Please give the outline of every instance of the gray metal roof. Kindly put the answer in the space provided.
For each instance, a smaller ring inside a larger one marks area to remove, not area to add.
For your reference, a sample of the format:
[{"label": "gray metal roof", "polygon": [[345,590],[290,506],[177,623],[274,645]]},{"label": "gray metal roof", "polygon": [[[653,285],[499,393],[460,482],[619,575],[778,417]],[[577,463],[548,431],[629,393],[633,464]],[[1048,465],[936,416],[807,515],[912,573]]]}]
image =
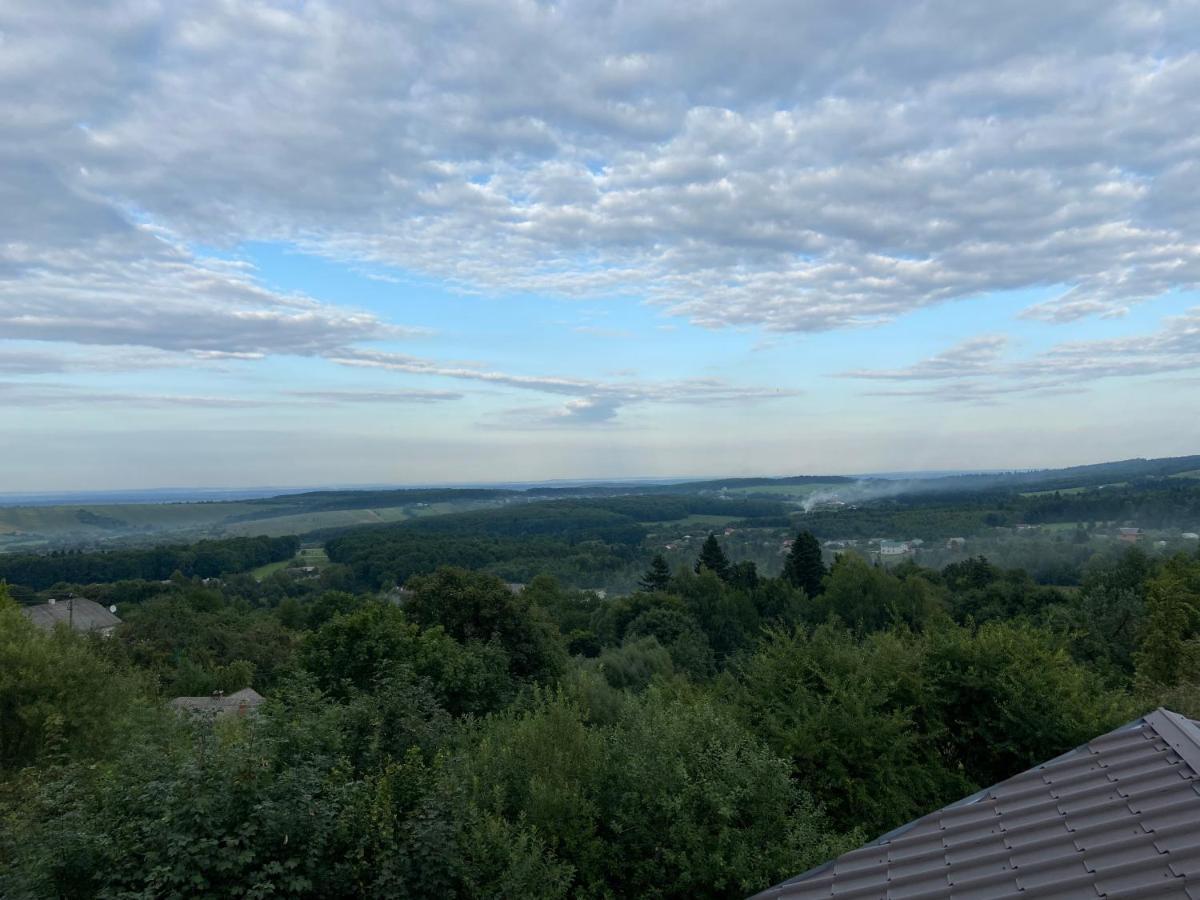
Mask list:
[{"label": "gray metal roof", "polygon": [[178,697],[171,700],[168,704],[177,709],[197,714],[216,716],[221,715],[245,715],[253,712],[266,700],[252,688],[245,688],[229,695],[218,692],[208,696],[194,697]]},{"label": "gray metal roof", "polygon": [[1020,898],[1172,898],[1200,900],[1200,725],[1167,710],[1160,709],[1064,755],[902,827],[865,846],[759,894],[757,898],[892,900]]},{"label": "gray metal roof", "polygon": [[22,608],[21,612],[35,624],[50,631],[57,623],[70,624],[74,630],[83,632],[108,629],[120,624],[123,621],[100,604],[87,598],[71,598]]}]

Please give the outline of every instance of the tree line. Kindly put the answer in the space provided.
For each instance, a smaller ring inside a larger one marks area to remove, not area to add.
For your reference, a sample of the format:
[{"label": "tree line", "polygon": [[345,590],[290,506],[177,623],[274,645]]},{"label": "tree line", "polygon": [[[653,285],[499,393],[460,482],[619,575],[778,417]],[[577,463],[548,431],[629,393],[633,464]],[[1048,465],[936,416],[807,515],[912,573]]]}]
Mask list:
[{"label": "tree line", "polygon": [[134,579],[160,580],[168,578],[177,571],[186,576],[217,577],[288,559],[295,555],[301,544],[296,536],[274,537],[260,536],[202,541],[193,544],[165,545],[148,548],[86,552],[58,551],[47,554],[0,554],[0,580],[41,591],[59,583],[86,584]]}]

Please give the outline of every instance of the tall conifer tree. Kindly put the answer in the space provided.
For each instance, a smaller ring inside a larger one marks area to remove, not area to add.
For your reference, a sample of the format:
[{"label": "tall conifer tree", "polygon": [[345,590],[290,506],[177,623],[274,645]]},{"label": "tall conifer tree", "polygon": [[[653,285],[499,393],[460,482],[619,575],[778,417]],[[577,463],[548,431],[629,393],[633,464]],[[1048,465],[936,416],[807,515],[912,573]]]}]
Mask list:
[{"label": "tall conifer tree", "polygon": [[797,536],[786,559],[782,576],[792,584],[803,589],[809,597],[815,597],[823,591],[822,579],[828,572],[823,563],[820,546],[816,538],[809,531],[802,531]]},{"label": "tall conifer tree", "polygon": [[707,568],[723,580],[727,580],[729,573],[729,562],[716,538],[714,533],[710,533],[703,545],[695,566],[696,573],[700,572],[702,567]]},{"label": "tall conifer tree", "polygon": [[652,560],[650,566],[639,582],[640,587],[646,592],[666,591],[670,584],[671,574],[669,566],[662,554],[656,554]]}]

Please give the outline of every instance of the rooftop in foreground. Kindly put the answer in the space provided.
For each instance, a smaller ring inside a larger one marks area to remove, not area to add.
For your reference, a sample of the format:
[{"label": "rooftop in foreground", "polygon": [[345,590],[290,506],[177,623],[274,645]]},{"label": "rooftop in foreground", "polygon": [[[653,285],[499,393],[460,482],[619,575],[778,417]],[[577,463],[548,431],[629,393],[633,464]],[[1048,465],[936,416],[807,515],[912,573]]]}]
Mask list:
[{"label": "rooftop in foreground", "polygon": [[902,900],[985,900],[1010,897],[1092,900],[1096,898],[1151,898],[1200,900],[1200,724],[1161,708],[1068,753],[895,830],[877,840],[757,895],[756,900]]}]

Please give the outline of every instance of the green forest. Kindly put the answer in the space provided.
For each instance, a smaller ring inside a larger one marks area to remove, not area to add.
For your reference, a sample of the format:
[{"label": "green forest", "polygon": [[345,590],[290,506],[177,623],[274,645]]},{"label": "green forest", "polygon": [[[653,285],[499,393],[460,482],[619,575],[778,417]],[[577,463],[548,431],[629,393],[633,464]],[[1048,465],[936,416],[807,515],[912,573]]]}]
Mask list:
[{"label": "green forest", "polygon": [[[1073,748],[1158,706],[1200,716],[1200,558],[1195,545],[1115,541],[1106,522],[1162,508],[1173,522],[1193,521],[1194,481],[1100,491],[918,495],[799,515],[777,500],[670,494],[553,499],[318,535],[329,563],[253,574],[296,555],[297,538],[229,539],[122,551],[0,555],[0,822],[0,897],[137,897],[746,897],[917,817]],[[933,537],[972,516],[1006,514],[1024,523],[1041,512],[1066,519],[1067,530],[1016,532],[998,523],[988,553],[933,551],[883,566],[870,553],[823,548],[821,536],[892,527],[901,513]],[[21,610],[57,595],[114,605],[122,622],[110,636],[36,626]],[[266,701],[247,715],[193,716],[170,707],[171,698],[228,695],[252,686]],[[734,524],[683,542],[679,523],[716,510]],[[635,574],[629,591],[582,589],[626,570]]]}]

